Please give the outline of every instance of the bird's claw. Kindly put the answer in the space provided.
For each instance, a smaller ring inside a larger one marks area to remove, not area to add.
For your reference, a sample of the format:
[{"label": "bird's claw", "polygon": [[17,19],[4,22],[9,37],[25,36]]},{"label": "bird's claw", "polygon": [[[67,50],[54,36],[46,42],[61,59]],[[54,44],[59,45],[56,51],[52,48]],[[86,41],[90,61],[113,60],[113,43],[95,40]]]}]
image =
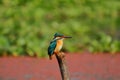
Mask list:
[{"label": "bird's claw", "polygon": [[58,55],[59,57],[64,58],[65,56],[66,55],[62,52],[59,52]]}]

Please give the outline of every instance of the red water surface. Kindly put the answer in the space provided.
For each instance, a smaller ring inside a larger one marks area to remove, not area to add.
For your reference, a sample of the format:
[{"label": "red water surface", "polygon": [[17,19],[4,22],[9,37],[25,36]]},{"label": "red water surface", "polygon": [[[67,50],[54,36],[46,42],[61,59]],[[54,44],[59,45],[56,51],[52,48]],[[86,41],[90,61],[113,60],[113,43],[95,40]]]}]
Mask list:
[{"label": "red water surface", "polygon": [[[113,55],[107,54],[94,54],[94,55],[89,53],[85,53],[83,54],[66,54],[66,60],[68,67],[69,72],[71,80],[120,80],[120,54]],[[59,71],[59,67],[57,63],[55,56],[52,61],[47,58],[42,58],[24,57],[1,57],[0,60],[0,80],[61,80],[60,72]]]}]

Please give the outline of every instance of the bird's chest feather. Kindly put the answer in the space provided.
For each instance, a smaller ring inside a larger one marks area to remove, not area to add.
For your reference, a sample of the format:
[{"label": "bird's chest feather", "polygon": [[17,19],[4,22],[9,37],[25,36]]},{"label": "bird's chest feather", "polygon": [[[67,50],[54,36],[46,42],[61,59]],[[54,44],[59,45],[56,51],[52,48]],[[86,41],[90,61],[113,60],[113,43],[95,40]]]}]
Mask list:
[{"label": "bird's chest feather", "polygon": [[57,43],[55,50],[55,52],[59,52],[61,49],[63,45],[63,41],[62,40],[58,40]]}]

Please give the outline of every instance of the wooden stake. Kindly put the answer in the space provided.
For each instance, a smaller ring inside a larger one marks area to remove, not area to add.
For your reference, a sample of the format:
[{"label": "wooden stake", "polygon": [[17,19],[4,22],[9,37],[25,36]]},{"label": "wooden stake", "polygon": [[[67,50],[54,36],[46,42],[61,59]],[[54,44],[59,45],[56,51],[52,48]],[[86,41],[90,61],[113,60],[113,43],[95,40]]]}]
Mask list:
[{"label": "wooden stake", "polygon": [[65,58],[65,56],[63,52],[59,52],[61,53],[56,54],[56,56],[59,66],[61,74],[62,80],[70,80],[68,72],[66,63]]}]

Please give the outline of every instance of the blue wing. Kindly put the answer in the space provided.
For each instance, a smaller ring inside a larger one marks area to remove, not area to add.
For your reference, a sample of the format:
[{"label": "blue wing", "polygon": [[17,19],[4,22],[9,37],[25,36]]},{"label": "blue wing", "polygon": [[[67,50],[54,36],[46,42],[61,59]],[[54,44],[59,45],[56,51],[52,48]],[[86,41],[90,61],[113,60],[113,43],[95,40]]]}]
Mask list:
[{"label": "blue wing", "polygon": [[51,42],[48,48],[48,54],[50,57],[53,53],[55,49],[57,41],[56,43],[56,40],[55,40]]}]

